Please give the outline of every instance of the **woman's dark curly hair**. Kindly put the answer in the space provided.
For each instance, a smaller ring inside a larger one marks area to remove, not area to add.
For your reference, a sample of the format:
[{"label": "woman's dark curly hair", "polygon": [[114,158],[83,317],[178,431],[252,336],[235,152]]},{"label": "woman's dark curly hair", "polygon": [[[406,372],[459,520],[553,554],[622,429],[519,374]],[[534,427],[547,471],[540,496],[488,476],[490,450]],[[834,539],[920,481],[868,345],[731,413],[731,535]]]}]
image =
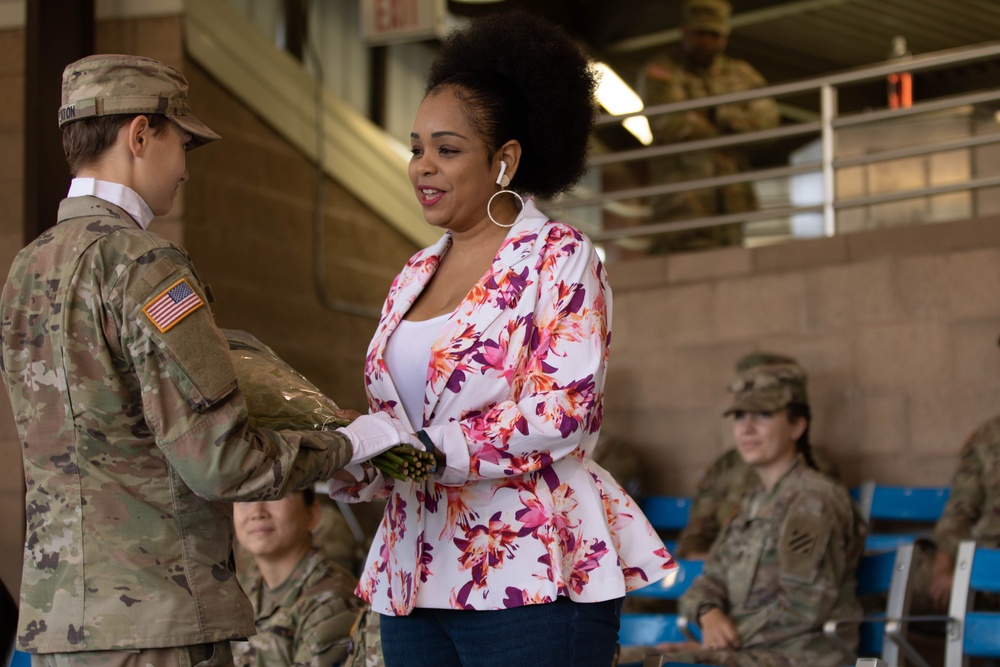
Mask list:
[{"label": "woman's dark curly hair", "polygon": [[427,94],[435,94],[448,87],[465,103],[468,118],[488,147],[488,160],[508,140],[518,140],[522,147],[522,154],[512,188],[526,194],[550,197],[568,189],[578,181],[585,171],[589,136],[594,124],[596,82],[585,54],[560,27],[520,9],[477,17],[467,26],[448,35],[428,76]]}]

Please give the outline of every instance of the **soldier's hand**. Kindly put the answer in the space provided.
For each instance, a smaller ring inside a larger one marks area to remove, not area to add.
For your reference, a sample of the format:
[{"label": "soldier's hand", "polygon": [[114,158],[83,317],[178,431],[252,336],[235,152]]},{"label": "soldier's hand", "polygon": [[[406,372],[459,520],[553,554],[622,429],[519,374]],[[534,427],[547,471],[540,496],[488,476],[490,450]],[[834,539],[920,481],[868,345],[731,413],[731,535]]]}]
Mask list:
[{"label": "soldier's hand", "polygon": [[363,413],[350,409],[337,408],[334,412],[335,417],[351,422],[358,418]]},{"label": "soldier's hand", "polygon": [[704,648],[715,649],[739,649],[742,644],[739,634],[734,624],[727,614],[720,609],[712,607],[700,616],[698,622],[702,630],[702,644]]},{"label": "soldier's hand", "polygon": [[947,610],[953,581],[954,559],[944,551],[938,550],[932,569],[932,576],[929,588],[929,595],[937,611]]}]

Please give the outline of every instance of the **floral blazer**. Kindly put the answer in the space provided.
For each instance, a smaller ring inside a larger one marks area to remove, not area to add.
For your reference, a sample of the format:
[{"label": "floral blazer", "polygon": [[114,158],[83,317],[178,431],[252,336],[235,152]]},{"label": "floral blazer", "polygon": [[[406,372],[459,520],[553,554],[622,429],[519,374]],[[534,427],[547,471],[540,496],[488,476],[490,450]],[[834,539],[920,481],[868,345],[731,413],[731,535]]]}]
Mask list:
[{"label": "floral blazer", "polygon": [[387,411],[415,429],[423,428],[447,457],[447,468],[425,484],[394,481],[371,469],[354,486],[331,481],[334,496],[345,501],[387,497],[385,513],[356,593],[382,614],[406,615],[415,607],[491,610],[552,601],[561,595],[583,603],[612,599],[664,577],[676,565],[637,505],[614,479],[590,458],[599,434],[610,331],[611,295],[603,268],[590,241],[577,230],[544,217],[529,199],[489,270],[449,318],[431,351],[422,415],[406,415],[383,359],[389,337],[434,273],[450,244],[450,235],[412,257],[391,287],[366,359],[366,383],[371,411]]}]

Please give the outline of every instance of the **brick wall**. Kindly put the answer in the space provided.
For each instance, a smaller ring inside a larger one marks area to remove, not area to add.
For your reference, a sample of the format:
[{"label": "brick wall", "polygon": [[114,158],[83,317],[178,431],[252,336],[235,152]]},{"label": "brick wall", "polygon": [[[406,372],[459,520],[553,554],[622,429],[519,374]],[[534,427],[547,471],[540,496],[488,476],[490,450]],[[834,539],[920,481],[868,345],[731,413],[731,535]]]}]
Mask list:
[{"label": "brick wall", "polygon": [[[193,104],[197,115],[224,138],[191,154],[189,161],[190,180],[185,186],[185,243],[203,279],[211,284],[217,300],[213,307],[219,326],[246,330],[259,338],[343,406],[365,411],[362,363],[377,320],[324,309],[313,280],[313,222],[317,201],[317,168],[190,61],[184,68],[194,91]],[[326,293],[333,299],[379,310],[394,276],[417,248],[338,184],[323,178],[323,249]]]},{"label": "brick wall", "polygon": [[[23,244],[24,126],[24,30],[6,30],[0,32],[0,90],[4,90],[5,103],[0,105],[0,181],[0,253],[0,273],[5,279],[9,267],[16,253]],[[0,466],[0,542],[0,579],[16,594],[19,589],[24,518],[23,505],[23,477],[20,462],[20,450],[12,415],[5,391],[0,391],[0,459],[7,464]]]},{"label": "brick wall", "polygon": [[645,459],[645,492],[682,495],[692,492],[703,469],[732,443],[729,422],[721,417],[735,360],[749,351],[767,350],[796,356],[810,373],[813,443],[828,449],[850,485],[869,477],[886,483],[947,484],[956,466],[958,449],[974,426],[997,412],[1000,400],[1000,219],[907,227],[749,249],[739,248],[613,263],[607,268],[614,291],[613,347],[606,402],[605,433],[631,440]]}]

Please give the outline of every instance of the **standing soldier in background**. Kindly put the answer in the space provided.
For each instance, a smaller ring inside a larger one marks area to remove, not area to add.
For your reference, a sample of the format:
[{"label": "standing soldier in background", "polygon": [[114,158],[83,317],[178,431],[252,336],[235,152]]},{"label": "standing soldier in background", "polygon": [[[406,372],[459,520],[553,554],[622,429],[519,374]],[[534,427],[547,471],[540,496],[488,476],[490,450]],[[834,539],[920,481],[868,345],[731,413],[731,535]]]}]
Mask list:
[{"label": "standing soldier in background", "polygon": [[274,498],[332,476],[348,463],[361,462],[401,442],[395,427],[385,416],[364,416],[336,432],[278,431],[252,427],[227,344],[213,320],[209,294],[184,250],[145,230],[155,216],[169,213],[179,186],[187,180],[186,151],[220,138],[190,113],[186,80],[178,70],[153,59],[101,54],[72,63],[64,71],[59,122],[73,180],[57,224],[17,254],[0,299],[2,372],[22,446],[26,491],[26,535],[17,648],[34,654],[33,666],[209,666],[233,664],[229,641],[254,633],[252,609],[235,576],[232,555],[232,509],[225,501]]},{"label": "standing soldier in background", "polygon": [[[686,0],[682,9],[682,38],[679,48],[656,55],[642,70],[638,84],[639,93],[647,107],[764,87],[767,83],[761,74],[745,61],[729,57],[724,53],[731,29],[729,22],[732,9],[728,0]],[[697,140],[776,127],[780,120],[777,106],[771,98],[699,109],[681,113],[656,115],[649,118],[655,146]],[[757,202],[751,183],[740,183],[725,186],[660,195],[652,198],[652,222],[657,223],[756,210]],[[650,183],[654,185],[735,174],[749,168],[748,156],[739,148],[724,148],[660,157],[650,161]],[[657,235],[652,242],[651,253],[673,252],[741,244],[742,224],[736,223],[718,227],[677,231]]]},{"label": "standing soldier in background", "polygon": [[[716,460],[706,471],[693,498],[688,523],[678,537],[675,555],[681,558],[705,558],[715,539],[737,513],[743,500],[759,484],[757,475],[751,467],[746,464],[736,448],[731,448]],[[807,384],[807,374],[794,358],[771,353],[751,353],[741,358],[734,368],[738,376],[763,366],[782,365],[796,368],[801,375],[803,385]],[[823,449],[812,445],[811,454],[818,470],[835,479],[839,479],[837,468]]]}]

